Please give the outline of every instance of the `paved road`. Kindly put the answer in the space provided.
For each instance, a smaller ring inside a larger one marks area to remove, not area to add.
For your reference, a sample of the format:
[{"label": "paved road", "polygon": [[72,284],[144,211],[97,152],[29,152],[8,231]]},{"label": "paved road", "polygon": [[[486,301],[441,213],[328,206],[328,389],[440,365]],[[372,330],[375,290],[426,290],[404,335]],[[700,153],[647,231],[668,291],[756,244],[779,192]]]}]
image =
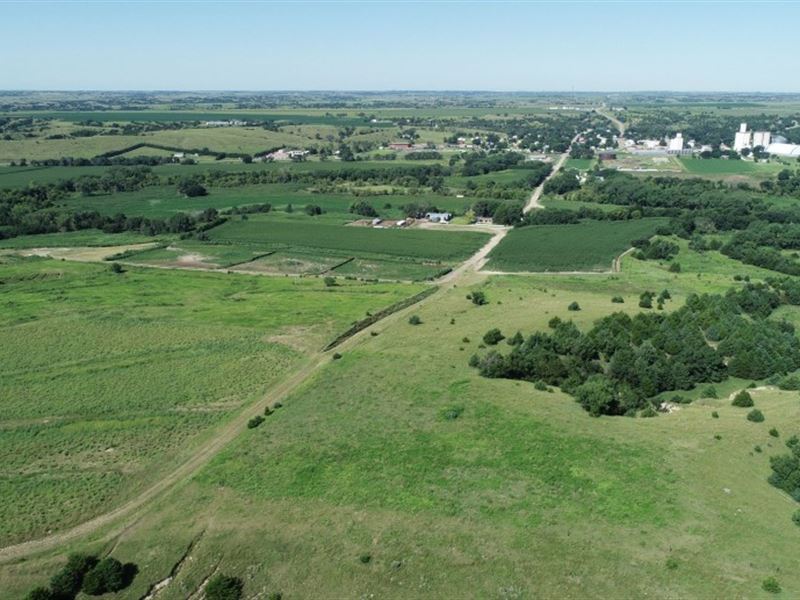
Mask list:
[{"label": "paved road", "polygon": [[560,155],[548,177],[533,191],[528,201],[523,210],[523,213],[527,213],[534,209],[545,208],[540,204],[540,199],[543,192],[544,185],[553,177],[554,177],[563,166],[567,159],[572,146],[583,133],[579,133],[571,140],[570,145],[564,153]]}]

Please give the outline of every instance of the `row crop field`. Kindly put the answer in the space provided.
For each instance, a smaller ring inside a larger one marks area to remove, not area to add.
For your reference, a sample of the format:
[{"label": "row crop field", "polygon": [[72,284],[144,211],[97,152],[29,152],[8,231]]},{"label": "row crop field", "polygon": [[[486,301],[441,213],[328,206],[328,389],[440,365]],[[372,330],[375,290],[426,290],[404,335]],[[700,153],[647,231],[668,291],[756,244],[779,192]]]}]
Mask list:
[{"label": "row crop field", "polygon": [[566,225],[551,225],[523,227],[512,230],[489,255],[488,270],[516,272],[579,271],[583,270],[602,271],[610,269],[614,258],[630,247],[633,240],[652,236],[658,227],[667,221],[660,217],[626,221],[590,221]]},{"label": "row crop field", "polygon": [[253,245],[315,248],[325,252],[342,252],[357,255],[369,255],[373,254],[407,258],[413,260],[446,261],[462,261],[478,250],[489,239],[489,234],[474,232],[433,231],[414,229],[378,229],[299,221],[291,224],[269,216],[259,217],[243,221],[230,221],[209,231],[208,234],[212,241]]},{"label": "row crop field", "polygon": [[0,339],[0,457],[0,546],[56,531],[112,507],[160,477],[188,456],[199,441],[300,364],[309,351],[317,350],[360,318],[423,290],[423,286],[345,281],[328,288],[321,281],[126,267],[124,273],[114,273],[105,265],[0,256]]},{"label": "row crop field", "polygon": [[690,173],[694,175],[744,175],[769,177],[774,175],[779,171],[786,167],[779,162],[757,163],[751,161],[723,159],[705,159],[687,158],[685,159],[680,159],[681,165]]},{"label": "row crop field", "polygon": [[74,122],[93,121],[108,123],[141,122],[183,122],[229,120],[252,121],[270,121],[303,124],[314,124],[342,126],[360,126],[381,127],[392,126],[392,123],[370,123],[367,118],[349,115],[340,116],[324,112],[266,112],[246,111],[202,111],[144,110],[140,111],[40,111],[5,113],[0,116],[29,116]]}]

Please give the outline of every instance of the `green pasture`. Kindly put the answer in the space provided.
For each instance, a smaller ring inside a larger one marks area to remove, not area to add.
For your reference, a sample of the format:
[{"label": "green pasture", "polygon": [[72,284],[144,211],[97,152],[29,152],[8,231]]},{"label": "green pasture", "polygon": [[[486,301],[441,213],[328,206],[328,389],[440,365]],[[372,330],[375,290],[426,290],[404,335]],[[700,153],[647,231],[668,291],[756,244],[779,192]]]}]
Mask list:
[{"label": "green pasture", "polygon": [[262,394],[301,362],[307,350],[316,350],[356,320],[422,289],[418,286],[348,282],[329,288],[319,281],[132,268],[121,274],[112,273],[108,265],[0,257],[0,340],[0,455],[5,456],[0,477],[0,540],[3,545],[66,527],[114,506],[176,466],[219,424]]}]

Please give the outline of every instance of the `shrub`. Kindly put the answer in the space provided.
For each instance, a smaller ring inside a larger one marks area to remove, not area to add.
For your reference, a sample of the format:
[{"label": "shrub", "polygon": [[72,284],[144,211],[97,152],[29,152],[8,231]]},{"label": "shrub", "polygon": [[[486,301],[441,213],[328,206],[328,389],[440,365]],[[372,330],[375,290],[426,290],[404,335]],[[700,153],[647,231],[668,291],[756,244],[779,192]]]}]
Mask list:
[{"label": "shrub", "polygon": [[719,413],[716,411],[711,412],[712,418],[719,418]]},{"label": "shrub", "polygon": [[670,402],[677,404],[690,404],[692,403],[692,399],[679,395],[674,395],[670,400]]},{"label": "shrub", "polygon": [[674,262],[672,263],[671,263],[668,270],[673,273],[680,273],[681,271],[681,267],[680,263]]},{"label": "shrub", "polygon": [[573,302],[569,304],[567,308],[568,308],[569,311],[580,311],[581,309],[578,303],[579,302],[574,301]]},{"label": "shrub", "polygon": [[517,331],[515,335],[507,339],[507,343],[512,346],[518,346],[520,345],[525,341],[520,331]]},{"label": "shrub", "polygon": [[714,399],[718,398],[718,393],[714,385],[710,385],[705,387],[702,392],[702,396],[705,397]]},{"label": "shrub", "polygon": [[762,412],[758,409],[754,409],[749,412],[747,416],[747,420],[754,422],[764,422],[765,418]]},{"label": "shrub", "polygon": [[471,300],[473,304],[480,306],[484,305],[488,303],[485,293],[481,291],[477,291],[466,297]]},{"label": "shrub", "polygon": [[371,560],[371,555],[367,553],[364,553],[359,556],[360,563],[364,564],[368,564]]},{"label": "shrub", "polygon": [[779,437],[779,433],[777,429],[773,427],[769,431],[769,435],[776,438]]},{"label": "shrub", "polygon": [[653,292],[645,292],[640,295],[639,307],[644,308],[648,308],[648,309],[652,308],[652,304]]},{"label": "shrub", "polygon": [[657,417],[658,415],[657,411],[655,410],[653,406],[649,406],[640,412],[640,417],[647,418]]},{"label": "shrub", "polygon": [[338,360],[342,358],[342,355],[339,353],[337,352],[332,355],[332,360]]},{"label": "shrub", "polygon": [[466,336],[462,338],[462,343],[470,343],[470,339]]},{"label": "shrub", "polygon": [[794,524],[800,527],[800,510],[796,510],[793,514],[792,516],[792,520]]},{"label": "shrub", "polygon": [[772,577],[767,577],[762,583],[762,589],[770,593],[776,594],[781,592],[781,587],[779,583],[776,578]]},{"label": "shrub", "polygon": [[670,570],[674,570],[678,568],[678,560],[673,557],[669,557],[666,562],[666,567]]},{"label": "shrub", "polygon": [[91,570],[85,576],[82,587],[83,592],[90,595],[101,595],[110,592],[117,592],[125,587],[124,567],[116,558],[108,557],[102,560]]},{"label": "shrub", "polygon": [[762,449],[760,445],[756,445],[755,447],[754,445],[754,451],[757,453],[761,453],[762,451]]},{"label": "shrub", "polygon": [[624,303],[624,298],[620,296],[615,296],[611,298],[611,302],[614,303]]},{"label": "shrub", "polygon": [[547,391],[548,387],[546,383],[542,381],[536,381],[534,384],[534,388],[539,391]]},{"label": "shrub", "polygon": [[68,557],[67,563],[60,572],[53,576],[50,583],[50,590],[53,598],[73,598],[80,590],[85,576],[97,563],[97,558],[93,556],[84,554],[73,554]]},{"label": "shrub", "polygon": [[779,389],[784,390],[800,390],[800,377],[797,375],[789,375],[779,380],[778,385]]},{"label": "shrub", "polygon": [[118,263],[112,263],[110,267],[110,269],[112,273],[119,274],[124,273],[124,270],[122,266]]},{"label": "shrub", "polygon": [[26,596],[24,600],[55,600],[55,598],[49,589],[44,587],[37,587],[29,592]]},{"label": "shrub", "polygon": [[470,358],[468,362],[469,366],[474,368],[479,366],[480,362],[480,358],[477,354],[473,354]]},{"label": "shrub", "polygon": [[460,417],[464,410],[462,406],[452,407],[448,408],[443,411],[442,415],[445,420],[455,420]]},{"label": "shrub", "polygon": [[335,278],[330,276],[326,276],[324,279],[324,283],[326,287],[333,287],[337,285],[337,283]]},{"label": "shrub", "polygon": [[265,421],[264,416],[258,415],[248,420],[247,427],[250,429],[254,429],[261,425]]},{"label": "shrub", "polygon": [[282,593],[280,592],[273,592],[268,595],[268,600],[282,600]]},{"label": "shrub", "polygon": [[495,345],[504,339],[505,337],[498,328],[494,328],[488,331],[487,331],[483,338],[484,343],[488,345]]},{"label": "shrub", "polygon": [[243,594],[243,582],[238,578],[220,574],[213,577],[206,586],[205,595],[206,600],[239,600]]},{"label": "shrub", "polygon": [[751,407],[755,405],[750,394],[745,390],[743,390],[737,393],[732,402],[732,405],[738,407]]},{"label": "shrub", "polygon": [[417,315],[413,315],[408,319],[409,324],[414,325],[418,325],[422,324],[422,322],[421,318]]}]

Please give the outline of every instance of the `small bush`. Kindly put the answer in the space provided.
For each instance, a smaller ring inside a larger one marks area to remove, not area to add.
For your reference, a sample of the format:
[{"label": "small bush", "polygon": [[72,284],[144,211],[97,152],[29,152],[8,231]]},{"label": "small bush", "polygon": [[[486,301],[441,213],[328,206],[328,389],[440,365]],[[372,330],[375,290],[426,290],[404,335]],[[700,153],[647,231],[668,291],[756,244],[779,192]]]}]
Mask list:
[{"label": "small bush", "polygon": [[521,332],[517,331],[515,335],[510,338],[506,340],[509,345],[513,346],[517,346],[521,345],[524,341],[524,339]]},{"label": "small bush", "polygon": [[796,510],[792,515],[792,519],[793,523],[799,527],[800,527],[800,510]]},{"label": "small bush", "polygon": [[488,345],[495,345],[502,341],[505,337],[498,328],[494,328],[488,331],[487,331],[483,338],[484,343]]},{"label": "small bush", "polygon": [[49,589],[44,587],[37,587],[29,592],[25,597],[25,600],[55,600],[55,598]]},{"label": "small bush", "polygon": [[657,417],[659,413],[655,410],[653,406],[649,406],[640,412],[640,417],[647,418]]},{"label": "small bush", "polygon": [[337,282],[335,278],[330,276],[326,276],[324,279],[324,283],[326,287],[332,287],[337,286]]},{"label": "small bush", "polygon": [[460,406],[452,407],[445,409],[442,413],[442,417],[446,420],[455,420],[459,418],[462,414],[464,410],[464,408]]},{"label": "small bush", "polygon": [[611,302],[614,303],[624,303],[624,298],[620,296],[615,296],[611,298]]},{"label": "small bush", "polygon": [[711,414],[712,418],[719,418],[719,413],[717,411],[713,411]]},{"label": "small bush", "polygon": [[408,319],[409,324],[414,325],[414,326],[422,324],[422,322],[421,318],[417,315],[413,315]]},{"label": "small bush", "polygon": [[462,343],[470,343],[470,339],[466,336],[462,338]]},{"label": "small bush", "polygon": [[753,422],[764,422],[765,418],[762,412],[758,409],[754,409],[749,412],[747,416],[747,420]]},{"label": "small bush", "polygon": [[573,301],[568,305],[567,309],[570,311],[580,311],[581,309],[578,303],[579,302]]},{"label": "small bush", "polygon": [[718,399],[718,393],[714,385],[710,385],[705,387],[702,392],[702,396],[707,398]]},{"label": "small bush", "polygon": [[669,557],[666,562],[666,568],[670,570],[674,570],[678,568],[678,560],[673,557]]},{"label": "small bush", "polygon": [[359,556],[359,561],[363,564],[367,564],[371,562],[371,555],[367,553],[364,553]]},{"label": "small bush", "polygon": [[247,426],[250,430],[258,427],[265,421],[264,416],[258,415],[248,420]]},{"label": "small bush", "polygon": [[648,309],[652,308],[653,304],[652,305],[653,293],[651,292],[645,292],[640,295],[639,307]]},{"label": "small bush", "polygon": [[672,263],[671,263],[668,270],[673,273],[680,273],[681,271],[681,267],[680,263],[674,262]]},{"label": "small bush", "polygon": [[468,362],[469,366],[475,368],[479,366],[480,362],[480,358],[477,354],[473,354],[470,358]]},{"label": "small bush", "polygon": [[97,596],[110,592],[117,592],[125,587],[124,567],[118,560],[111,557],[107,557],[102,560],[91,570],[86,575],[83,582],[82,589],[84,593]]},{"label": "small bush", "polygon": [[715,440],[721,440],[722,438],[723,437],[719,434],[715,434],[714,437]]},{"label": "small bush", "polygon": [[125,272],[122,266],[118,263],[112,263],[110,266],[111,273],[120,274]]},{"label": "small bush", "polygon": [[767,577],[762,583],[762,589],[770,593],[776,594],[781,592],[781,587],[779,583],[776,578],[772,577]]},{"label": "small bush", "polygon": [[480,306],[484,305],[488,303],[485,293],[481,291],[475,291],[466,297],[471,300],[473,304]]},{"label": "small bush", "polygon": [[670,402],[677,404],[691,404],[693,399],[679,395],[674,395],[670,400]]},{"label": "small bush", "polygon": [[218,574],[212,578],[206,586],[205,595],[206,600],[239,600],[243,594],[243,583],[241,579],[234,577]]},{"label": "small bush", "polygon": [[337,352],[332,355],[332,360],[338,360],[342,358],[342,354],[341,354]]},{"label": "small bush", "polygon": [[542,381],[536,381],[534,384],[534,388],[539,391],[547,391],[548,387],[546,383]]},{"label": "small bush", "polygon": [[757,453],[761,453],[762,451],[762,449],[760,445],[756,445],[755,447],[754,445],[754,451]]},{"label": "small bush", "polygon": [[745,390],[743,390],[737,393],[732,402],[732,405],[738,407],[750,407],[754,406],[753,400],[750,394]]}]

